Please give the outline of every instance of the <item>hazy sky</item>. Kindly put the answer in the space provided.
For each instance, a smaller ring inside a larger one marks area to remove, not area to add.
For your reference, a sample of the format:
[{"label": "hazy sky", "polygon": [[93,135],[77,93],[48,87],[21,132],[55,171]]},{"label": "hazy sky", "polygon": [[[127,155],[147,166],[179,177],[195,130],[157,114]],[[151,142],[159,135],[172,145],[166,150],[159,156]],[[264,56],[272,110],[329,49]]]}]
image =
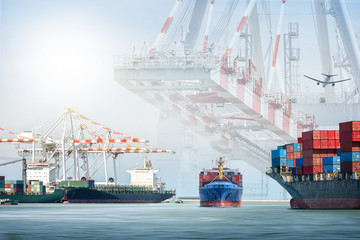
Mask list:
[{"label": "hazy sky", "polygon": [[[119,130],[133,136],[147,138],[156,143],[158,115],[158,110],[133,94],[114,81],[113,72],[113,56],[119,53],[129,53],[134,46],[140,47],[144,42],[150,43],[154,41],[175,1],[171,0],[103,0],[0,0],[0,108],[1,114],[0,127],[19,132],[26,130],[48,119],[52,119],[61,113],[67,105],[86,116],[114,129]],[[287,32],[287,21],[300,22],[301,71],[310,74],[318,74],[321,70],[318,57],[318,48],[314,29],[311,5],[309,0],[300,1],[288,0],[286,8],[286,15],[284,21],[283,32]],[[360,1],[346,1],[355,32],[359,34],[360,28],[359,14]],[[275,33],[281,1],[270,1],[273,31]],[[237,16],[231,26],[235,26],[239,22],[244,11],[244,3],[240,1]],[[217,0],[217,4],[222,7],[225,1]],[[6,156],[9,152],[3,151],[0,156]],[[2,168],[0,175],[9,168]],[[230,30],[229,37],[234,32]],[[303,84],[313,84],[308,81]]]}]

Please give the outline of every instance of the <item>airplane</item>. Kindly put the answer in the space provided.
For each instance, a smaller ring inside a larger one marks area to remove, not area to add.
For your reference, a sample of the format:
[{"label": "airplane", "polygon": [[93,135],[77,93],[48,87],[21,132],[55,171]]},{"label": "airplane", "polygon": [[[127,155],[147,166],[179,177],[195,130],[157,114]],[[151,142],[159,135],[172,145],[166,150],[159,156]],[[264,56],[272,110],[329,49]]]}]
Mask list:
[{"label": "airplane", "polygon": [[346,79],[335,81],[330,81],[330,78],[336,76],[337,76],[337,74],[335,75],[326,74],[322,73],[322,75],[324,75],[326,77],[324,81],[319,80],[308,76],[307,75],[303,75],[306,77],[312,80],[317,82],[317,85],[320,85],[321,82],[323,85],[323,87],[325,87],[330,84],[333,86],[335,86],[335,82],[336,83],[347,81],[352,79],[348,78],[350,79]]}]

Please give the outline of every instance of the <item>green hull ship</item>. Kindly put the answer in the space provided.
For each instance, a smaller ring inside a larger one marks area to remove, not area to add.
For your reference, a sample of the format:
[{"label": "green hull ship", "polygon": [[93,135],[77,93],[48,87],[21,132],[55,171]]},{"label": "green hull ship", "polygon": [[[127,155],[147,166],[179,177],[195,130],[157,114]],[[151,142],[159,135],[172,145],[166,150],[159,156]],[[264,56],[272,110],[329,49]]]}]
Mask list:
[{"label": "green hull ship", "polygon": [[62,199],[65,195],[65,190],[63,189],[54,189],[56,190],[52,193],[38,194],[14,194],[0,193],[0,199],[3,199],[16,200],[20,203],[58,203],[62,202]]}]

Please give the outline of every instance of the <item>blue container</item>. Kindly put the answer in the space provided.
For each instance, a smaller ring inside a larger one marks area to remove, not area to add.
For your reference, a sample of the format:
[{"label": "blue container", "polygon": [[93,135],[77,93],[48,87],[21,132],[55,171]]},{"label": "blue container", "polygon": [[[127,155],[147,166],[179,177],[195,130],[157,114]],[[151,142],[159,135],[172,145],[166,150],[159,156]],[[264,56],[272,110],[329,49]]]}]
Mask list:
[{"label": "blue container", "polygon": [[272,167],[274,167],[285,166],[286,164],[286,160],[287,162],[286,158],[273,158],[272,161]]},{"label": "blue container", "polygon": [[294,160],[286,160],[286,166],[289,167],[294,167]]},{"label": "blue container", "polygon": [[360,161],[360,152],[341,152],[341,162],[349,162]]},{"label": "blue container", "polygon": [[337,156],[341,156],[341,150],[339,149],[337,149]]},{"label": "blue container", "polygon": [[284,149],[280,149],[276,150],[272,150],[271,153],[272,159],[277,158],[286,158],[287,154],[286,155],[286,150]]},{"label": "blue container", "polygon": [[323,165],[323,173],[331,173],[340,172],[340,165],[338,164],[334,164],[336,165]]},{"label": "blue container", "polygon": [[303,158],[297,158],[296,160],[295,158],[295,163],[297,167],[300,166],[298,167],[303,167]]},{"label": "blue container", "polygon": [[301,148],[299,143],[295,143],[293,144],[294,148],[294,151],[301,151]]},{"label": "blue container", "polygon": [[296,175],[297,174],[296,169],[296,167],[293,167],[292,170],[292,175]]},{"label": "blue container", "polygon": [[322,158],[323,164],[324,165],[339,165],[340,163],[340,157],[338,156],[332,156],[330,157],[324,157]]},{"label": "blue container", "polygon": [[279,150],[283,149],[283,146],[279,146],[278,145],[277,150]]}]

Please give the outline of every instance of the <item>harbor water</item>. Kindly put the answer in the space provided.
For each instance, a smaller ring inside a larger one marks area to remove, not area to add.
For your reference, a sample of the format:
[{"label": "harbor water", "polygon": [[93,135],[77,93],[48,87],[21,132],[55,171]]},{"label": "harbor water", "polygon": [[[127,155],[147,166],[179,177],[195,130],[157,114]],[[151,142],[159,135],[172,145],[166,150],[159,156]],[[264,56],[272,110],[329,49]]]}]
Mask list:
[{"label": "harbor water", "polygon": [[20,204],[16,206],[0,206],[0,239],[134,239],[240,239],[244,238],[269,239],[309,238],[314,239],[356,239],[360,234],[360,210],[300,210],[290,209],[288,202],[244,202],[241,208],[209,208],[199,207],[199,202],[186,202],[182,204],[171,204],[167,203],[155,204]]}]

